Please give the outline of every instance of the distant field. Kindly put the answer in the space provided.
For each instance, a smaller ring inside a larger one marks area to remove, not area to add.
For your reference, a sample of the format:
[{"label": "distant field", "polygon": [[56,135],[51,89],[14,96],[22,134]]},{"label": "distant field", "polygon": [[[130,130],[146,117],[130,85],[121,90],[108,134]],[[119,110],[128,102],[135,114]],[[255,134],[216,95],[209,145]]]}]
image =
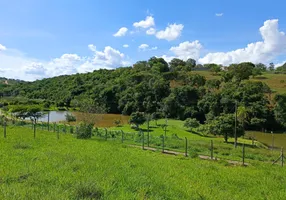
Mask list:
[{"label": "distant field", "polygon": [[[286,199],[285,183],[286,179],[286,169],[279,166],[272,166],[268,163],[262,163],[245,167],[229,165],[225,162],[201,160],[197,158],[186,158],[182,156],[172,156],[163,154],[159,152],[152,152],[130,147],[117,141],[102,141],[94,138],[89,140],[78,140],[69,134],[61,134],[58,141],[55,134],[47,131],[38,131],[36,139],[33,138],[30,128],[13,127],[7,129],[7,139],[0,137],[0,191],[0,199],[123,199],[234,199]],[[0,126],[0,132],[4,131]]]},{"label": "distant field", "polygon": [[[274,92],[281,93],[286,93],[286,74],[278,74],[268,73],[264,73],[263,75],[258,77],[252,78],[249,79],[255,81],[260,81],[266,83]],[[207,80],[212,79],[219,79],[222,77],[218,76],[214,76],[210,71],[194,71],[191,73],[198,74],[205,76]]]}]

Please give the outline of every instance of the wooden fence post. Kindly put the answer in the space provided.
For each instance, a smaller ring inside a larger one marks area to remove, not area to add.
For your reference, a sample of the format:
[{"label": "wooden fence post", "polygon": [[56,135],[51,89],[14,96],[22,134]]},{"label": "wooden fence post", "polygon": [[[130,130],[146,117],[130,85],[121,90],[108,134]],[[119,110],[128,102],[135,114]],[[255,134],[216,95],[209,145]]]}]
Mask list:
[{"label": "wooden fence post", "polygon": [[148,131],[147,140],[147,145],[149,148],[150,145],[150,141],[149,143],[150,137],[150,133]]},{"label": "wooden fence post", "polygon": [[165,143],[165,138],[162,134],[163,138],[162,136],[162,153],[164,153]]},{"label": "wooden fence post", "polygon": [[283,168],[284,164],[284,155],[283,146],[281,149],[281,165]]},{"label": "wooden fence post", "polygon": [[57,139],[59,139],[59,126],[57,126],[58,130],[57,128]]},{"label": "wooden fence post", "polygon": [[243,142],[242,151],[242,164],[244,167],[245,163],[245,145]]},{"label": "wooden fence post", "polygon": [[4,124],[4,138],[6,138],[6,129],[7,123],[5,119]]},{"label": "wooden fence post", "polygon": [[273,132],[271,132],[272,136],[272,150],[274,150],[274,136]]},{"label": "wooden fence post", "polygon": [[185,139],[185,157],[188,157],[188,141],[186,136]]},{"label": "wooden fence post", "polygon": [[36,137],[36,119],[34,122],[34,140]]},{"label": "wooden fence post", "polygon": [[143,131],[139,131],[142,133],[142,149],[144,150],[145,149],[144,144],[145,140],[144,142],[144,132]]},{"label": "wooden fence post", "polygon": [[213,160],[213,140],[211,140],[211,145],[210,149],[211,153],[211,160]]}]

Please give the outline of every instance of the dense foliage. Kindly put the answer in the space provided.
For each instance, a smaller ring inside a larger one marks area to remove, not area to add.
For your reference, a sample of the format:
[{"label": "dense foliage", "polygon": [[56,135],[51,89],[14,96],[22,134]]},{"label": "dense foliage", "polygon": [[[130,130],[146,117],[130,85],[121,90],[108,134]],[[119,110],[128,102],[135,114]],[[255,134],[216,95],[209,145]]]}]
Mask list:
[{"label": "dense foliage", "polygon": [[[173,59],[169,64],[162,58],[151,57],[148,61],[140,61],[136,63],[131,67],[119,68],[112,70],[107,70],[103,69],[89,73],[62,76],[29,82],[21,82],[11,85],[6,85],[0,88],[0,96],[9,97],[19,97],[29,99],[28,101],[39,101],[44,108],[48,108],[53,106],[59,108],[85,108],[87,101],[89,106],[92,104],[108,113],[117,113],[129,115],[136,112],[143,112],[159,118],[171,118],[184,120],[188,118],[197,119],[200,123],[212,125],[222,122],[233,123],[229,120],[234,117],[236,102],[240,110],[238,118],[238,127],[244,130],[247,129],[255,130],[270,129],[277,130],[285,127],[285,98],[278,96],[273,100],[271,96],[272,91],[266,84],[259,81],[248,81],[249,77],[259,75],[268,69],[264,64],[255,64],[247,62],[224,67],[220,65],[210,64],[203,66],[198,64],[192,59],[185,61],[178,59]],[[208,80],[203,76],[190,72],[194,70],[211,70],[214,75],[221,76],[220,80]],[[22,104],[19,100],[8,103],[11,104]],[[1,107],[7,107],[7,103],[1,102]],[[222,127],[217,127],[220,132]],[[271,67],[267,70],[274,70]]]}]

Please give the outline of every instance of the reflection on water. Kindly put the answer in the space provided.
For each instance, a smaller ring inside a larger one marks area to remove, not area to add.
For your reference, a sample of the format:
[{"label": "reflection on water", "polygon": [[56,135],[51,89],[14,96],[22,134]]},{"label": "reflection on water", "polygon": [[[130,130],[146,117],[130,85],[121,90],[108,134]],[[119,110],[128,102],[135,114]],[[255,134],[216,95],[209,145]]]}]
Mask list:
[{"label": "reflection on water", "polygon": [[[49,121],[52,122],[56,122],[63,121],[67,118],[64,116],[68,113],[71,113],[67,111],[50,111],[49,114],[50,112]],[[48,122],[48,114],[45,114],[44,116],[38,119],[38,121],[43,122]]]},{"label": "reflection on water", "polygon": [[[66,120],[66,118],[65,116],[67,113],[72,114],[76,117],[77,121],[76,123],[81,122],[79,121],[87,120],[85,119],[93,120],[95,124],[95,126],[100,127],[111,127],[115,126],[115,120],[120,120],[121,124],[120,122],[121,125],[127,124],[129,120],[129,116],[126,116],[118,114],[93,114],[76,112],[62,111],[50,111],[49,121],[52,122],[62,122]],[[38,119],[38,121],[43,122],[48,122],[48,114],[45,114],[44,116]],[[71,123],[71,124],[75,124],[75,123]]]}]

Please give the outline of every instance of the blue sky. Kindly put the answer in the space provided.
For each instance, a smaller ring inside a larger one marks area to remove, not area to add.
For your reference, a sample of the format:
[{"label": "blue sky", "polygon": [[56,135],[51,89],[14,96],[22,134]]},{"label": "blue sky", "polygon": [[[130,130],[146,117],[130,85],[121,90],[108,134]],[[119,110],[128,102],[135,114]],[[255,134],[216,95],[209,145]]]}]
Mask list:
[{"label": "blue sky", "polygon": [[[268,63],[273,62],[279,64],[286,61],[286,36],[281,32],[286,32],[286,16],[284,12],[286,2],[282,0],[262,1],[254,0],[250,1],[206,0],[151,1],[111,0],[107,1],[89,0],[76,1],[72,0],[0,0],[0,76],[32,80],[64,74],[80,73],[102,68],[115,68],[121,66],[130,65],[138,60],[146,60],[152,56],[162,56],[168,61],[175,57],[185,59],[192,57],[200,63],[216,62],[226,65],[231,63],[247,61]],[[128,44],[128,48],[122,46]],[[122,28],[122,32],[117,32]],[[145,33],[149,30],[149,34]]]}]

